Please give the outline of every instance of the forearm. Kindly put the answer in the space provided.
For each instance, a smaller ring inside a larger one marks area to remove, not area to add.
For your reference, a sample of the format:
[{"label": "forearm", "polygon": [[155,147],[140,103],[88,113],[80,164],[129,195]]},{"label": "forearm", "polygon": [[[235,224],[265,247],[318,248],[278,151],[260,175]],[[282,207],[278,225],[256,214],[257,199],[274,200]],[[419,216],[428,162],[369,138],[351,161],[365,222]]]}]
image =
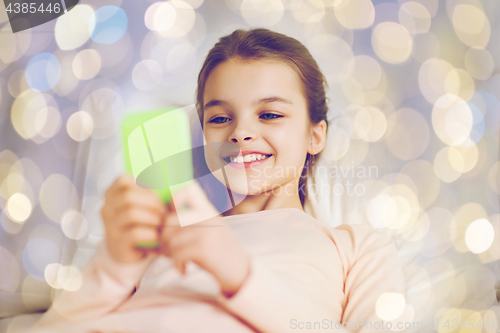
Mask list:
[{"label": "forearm", "polygon": [[85,268],[82,272],[82,285],[78,290],[72,292],[64,290],[56,297],[52,305],[36,324],[34,328],[51,326],[69,322],[98,318],[114,310],[118,307],[130,297],[145,271],[154,258],[151,256],[133,264],[125,264],[118,262],[112,258],[107,249],[105,243],[101,243],[98,248],[97,252],[93,259]]},{"label": "forearm", "polygon": [[[323,293],[323,297],[318,297],[317,292],[308,292],[310,284],[302,288],[296,284],[294,285],[276,275],[261,262],[253,258],[249,276],[241,288],[230,298],[221,295],[218,299],[219,303],[229,311],[244,320],[259,332],[272,333],[295,332],[301,323],[311,323],[318,322],[324,327],[316,327],[317,331],[309,328],[307,332],[324,331],[325,320],[340,320],[341,310],[335,307],[335,301]],[[329,326],[329,330],[336,332],[349,332],[342,329],[336,330],[335,325]]]}]

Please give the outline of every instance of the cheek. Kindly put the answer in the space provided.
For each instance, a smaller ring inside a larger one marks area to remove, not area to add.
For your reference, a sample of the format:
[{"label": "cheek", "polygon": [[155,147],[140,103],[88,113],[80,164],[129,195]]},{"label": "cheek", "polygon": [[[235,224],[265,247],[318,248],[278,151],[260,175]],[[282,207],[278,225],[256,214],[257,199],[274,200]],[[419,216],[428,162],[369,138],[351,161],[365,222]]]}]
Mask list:
[{"label": "cheek", "polygon": [[280,151],[282,156],[289,160],[292,159],[301,159],[303,154],[304,156],[307,152],[308,144],[308,139],[306,135],[306,132],[303,127],[303,123],[301,126],[292,126],[278,130],[274,131],[268,135],[269,140],[273,143],[274,147],[279,153]]},{"label": "cheek", "polygon": [[212,130],[207,130],[209,129],[203,131],[205,132],[203,133],[206,143],[209,142],[213,142],[218,141],[217,138],[216,133]]},{"label": "cheek", "polygon": [[226,135],[224,130],[218,130],[211,128],[206,128],[202,131],[204,131],[204,137],[205,137],[207,141],[217,142],[221,142],[225,141]]}]

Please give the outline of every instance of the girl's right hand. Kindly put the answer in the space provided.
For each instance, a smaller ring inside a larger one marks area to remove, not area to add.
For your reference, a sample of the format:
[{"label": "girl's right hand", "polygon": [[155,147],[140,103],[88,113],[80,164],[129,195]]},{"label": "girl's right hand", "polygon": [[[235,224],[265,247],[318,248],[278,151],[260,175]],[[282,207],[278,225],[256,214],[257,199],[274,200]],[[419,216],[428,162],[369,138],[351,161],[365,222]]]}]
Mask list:
[{"label": "girl's right hand", "polygon": [[126,174],[119,177],[109,188],[105,194],[105,203],[101,210],[101,214],[103,219],[106,232],[106,241],[108,249],[115,260],[124,263],[130,263],[138,261],[145,257],[151,250],[140,249],[135,246],[139,243],[148,242],[158,242],[161,229],[167,212],[167,208],[160,199],[156,193],[149,189],[142,188],[138,186],[132,176]]}]

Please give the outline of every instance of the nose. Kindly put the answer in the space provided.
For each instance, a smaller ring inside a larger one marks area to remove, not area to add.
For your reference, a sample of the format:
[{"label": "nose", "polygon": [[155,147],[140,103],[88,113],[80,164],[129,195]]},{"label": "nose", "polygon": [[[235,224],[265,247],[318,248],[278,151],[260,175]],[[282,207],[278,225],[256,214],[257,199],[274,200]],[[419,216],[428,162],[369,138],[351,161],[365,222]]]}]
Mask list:
[{"label": "nose", "polygon": [[230,136],[230,141],[234,143],[238,143],[247,142],[253,141],[255,139],[256,135],[253,131],[252,132],[247,124],[246,126],[240,122],[239,122],[231,133]]}]

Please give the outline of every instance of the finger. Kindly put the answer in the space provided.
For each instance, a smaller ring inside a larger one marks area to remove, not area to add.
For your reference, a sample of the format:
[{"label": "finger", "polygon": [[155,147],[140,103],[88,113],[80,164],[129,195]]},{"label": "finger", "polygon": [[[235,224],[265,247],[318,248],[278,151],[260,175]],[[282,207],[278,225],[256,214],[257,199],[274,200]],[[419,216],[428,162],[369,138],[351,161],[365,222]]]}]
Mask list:
[{"label": "finger", "polygon": [[179,271],[180,273],[184,275],[186,271],[186,266],[187,262],[191,260],[193,251],[192,252],[192,247],[183,247],[174,252],[175,251],[172,251],[170,257],[173,261],[174,265]]},{"label": "finger", "polygon": [[135,207],[146,209],[151,211],[157,214],[165,214],[167,211],[167,209],[160,199],[157,194],[150,190],[131,190],[120,193],[117,196],[115,201],[109,203],[111,204],[115,210],[116,215],[122,212],[121,211]]},{"label": "finger", "polygon": [[123,174],[116,178],[116,179],[112,184],[107,190],[105,193],[105,196],[106,200],[111,197],[116,193],[120,192],[128,188],[132,188],[132,187],[136,186],[134,178],[131,175],[127,174]]},{"label": "finger", "polygon": [[172,252],[179,251],[181,248],[191,246],[197,242],[196,239],[198,236],[198,234],[192,230],[187,230],[180,227],[162,227],[160,231],[160,247],[159,251],[165,255],[170,256]]},{"label": "finger", "polygon": [[179,272],[183,275],[185,274],[185,262],[180,260],[175,260],[174,263],[174,265]]},{"label": "finger", "polygon": [[101,216],[103,220],[103,221],[107,221],[110,215],[110,209],[109,205],[104,204],[101,208]]},{"label": "finger", "polygon": [[136,226],[146,226],[158,228],[163,224],[164,216],[152,212],[141,208],[134,207],[130,209],[122,211],[120,214],[116,215],[115,222],[113,225],[114,228],[128,229],[132,228]]},{"label": "finger", "polygon": [[174,234],[174,233],[169,232],[164,228],[160,233],[160,238],[161,242],[167,245],[169,252],[174,252],[186,247],[192,246],[197,243],[198,234],[196,230],[179,229],[180,231]]},{"label": "finger", "polygon": [[161,227],[161,231],[162,239],[167,242],[172,238],[177,237],[177,236],[181,231],[182,233],[182,228],[179,223],[178,220],[177,215],[176,215],[172,213],[168,213],[164,219]]},{"label": "finger", "polygon": [[124,242],[133,248],[136,248],[136,245],[140,243],[145,243],[158,242],[159,238],[158,232],[156,228],[140,226],[138,226],[128,230],[124,235]]}]

